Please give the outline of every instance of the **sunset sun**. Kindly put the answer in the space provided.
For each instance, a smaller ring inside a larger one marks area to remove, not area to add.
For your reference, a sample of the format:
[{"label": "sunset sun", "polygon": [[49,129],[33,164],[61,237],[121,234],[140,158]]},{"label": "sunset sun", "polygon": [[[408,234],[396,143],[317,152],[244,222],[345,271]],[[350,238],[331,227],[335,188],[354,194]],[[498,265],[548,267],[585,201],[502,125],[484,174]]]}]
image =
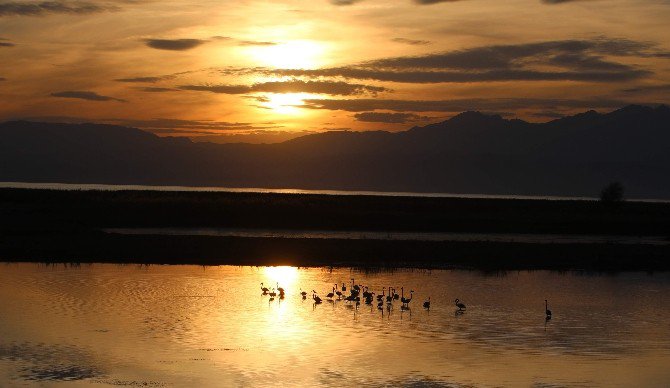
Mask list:
[{"label": "sunset sun", "polygon": [[312,41],[299,40],[282,43],[271,45],[254,46],[247,49],[256,64],[263,66],[280,69],[312,69],[322,65],[324,61],[323,56],[325,51],[323,45]]}]

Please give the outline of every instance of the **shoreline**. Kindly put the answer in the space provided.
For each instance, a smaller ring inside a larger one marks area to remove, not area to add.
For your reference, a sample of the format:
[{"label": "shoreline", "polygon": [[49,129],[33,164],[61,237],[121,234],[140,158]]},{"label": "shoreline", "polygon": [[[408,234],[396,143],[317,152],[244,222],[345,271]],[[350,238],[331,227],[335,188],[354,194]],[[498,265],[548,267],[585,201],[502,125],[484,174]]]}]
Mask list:
[{"label": "shoreline", "polygon": [[[65,262],[102,262],[152,264],[251,265],[289,265],[311,267],[400,268],[503,270],[577,270],[610,272],[625,271],[670,271],[670,266],[670,232],[670,204],[630,202],[607,205],[599,202],[453,198],[414,198],[252,193],[164,192],[136,191],[71,191],[20,189],[0,189],[0,261]],[[246,230],[246,235],[229,236],[157,234],[118,234],[101,232],[110,229],[223,229]],[[424,240],[418,239],[375,239],[370,237],[393,233],[496,236],[513,235],[521,241]],[[351,231],[371,231],[370,236],[353,239],[339,238]],[[331,238],[306,238],[303,231],[328,232]],[[546,236],[565,236],[566,240],[558,243],[542,239]],[[284,235],[267,237],[263,232],[283,229]],[[623,243],[608,241],[606,236],[619,236]],[[652,237],[663,243],[645,244]]]}]

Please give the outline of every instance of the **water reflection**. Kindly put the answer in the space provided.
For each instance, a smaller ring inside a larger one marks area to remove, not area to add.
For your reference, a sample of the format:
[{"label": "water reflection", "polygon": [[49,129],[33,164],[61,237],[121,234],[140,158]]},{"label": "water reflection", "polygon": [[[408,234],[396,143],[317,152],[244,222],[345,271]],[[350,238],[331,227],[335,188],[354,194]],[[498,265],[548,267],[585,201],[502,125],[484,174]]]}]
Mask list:
[{"label": "water reflection", "polygon": [[[623,274],[618,276],[579,276],[547,272],[510,272],[503,276],[483,276],[474,272],[432,271],[357,272],[345,269],[300,269],[289,267],[231,267],[86,265],[74,267],[15,264],[0,266],[0,382],[20,385],[27,381],[67,381],[78,384],[148,383],[182,386],[227,386],[276,384],[293,386],[358,385],[461,386],[518,385],[527,386],[592,385],[665,386],[670,380],[670,332],[667,325],[670,314],[665,298],[670,294],[670,275]],[[262,295],[260,282],[271,288],[285,288],[285,298]],[[361,301],[346,301],[354,285],[359,285]],[[403,306],[406,290],[414,290],[412,301]],[[364,291],[376,293],[369,305],[362,296]],[[312,289],[324,300],[320,305],[313,302]],[[327,297],[336,284],[341,296]],[[386,297],[397,292],[400,298],[387,301]],[[546,309],[552,309],[552,320],[546,320]],[[430,296],[430,310],[422,307]],[[455,298],[468,307],[458,308]],[[308,292],[303,300],[300,290]]]}]

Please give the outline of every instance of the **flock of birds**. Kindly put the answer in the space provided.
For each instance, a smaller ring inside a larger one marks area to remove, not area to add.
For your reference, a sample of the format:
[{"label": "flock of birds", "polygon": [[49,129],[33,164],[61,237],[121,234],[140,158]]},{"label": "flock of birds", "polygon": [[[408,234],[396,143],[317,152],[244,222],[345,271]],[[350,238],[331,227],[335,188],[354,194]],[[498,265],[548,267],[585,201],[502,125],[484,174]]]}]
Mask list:
[{"label": "flock of birds", "polygon": [[[335,296],[339,300],[343,300],[359,306],[362,300],[367,305],[372,305],[376,298],[378,310],[383,310],[386,303],[386,309],[391,309],[394,301],[401,300],[401,309],[408,310],[413,298],[414,291],[410,289],[409,298],[404,297],[404,287],[400,288],[401,294],[397,293],[395,288],[391,287],[383,287],[381,295],[374,292],[370,292],[367,286],[356,284],[352,277],[349,289],[349,295],[346,295],[347,287],[344,282],[339,288],[338,284],[334,284],[331,291],[324,296],[330,301],[334,301]],[[263,295],[269,295],[271,302],[276,296],[283,300],[285,297],[285,290],[277,283],[276,288],[269,289],[261,282],[261,290]],[[457,298],[454,302],[458,312],[462,312],[468,307]],[[323,300],[314,289],[312,291],[312,298],[315,304],[322,304]],[[552,312],[548,307],[548,301],[545,299],[545,308],[546,320],[550,320],[552,316]],[[423,308],[429,310],[431,305],[431,298],[429,297],[423,303]],[[307,299],[308,293],[300,288],[300,294],[303,300]]]}]

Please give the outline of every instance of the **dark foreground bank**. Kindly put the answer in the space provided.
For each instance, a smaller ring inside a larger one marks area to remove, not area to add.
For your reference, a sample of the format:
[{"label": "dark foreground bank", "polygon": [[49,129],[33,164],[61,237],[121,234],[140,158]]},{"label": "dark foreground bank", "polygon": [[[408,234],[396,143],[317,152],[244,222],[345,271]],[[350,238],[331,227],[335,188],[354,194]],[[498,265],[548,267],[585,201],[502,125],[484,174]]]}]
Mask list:
[{"label": "dark foreground bank", "polygon": [[606,243],[570,244],[499,242],[361,240],[190,236],[128,235],[102,233],[103,228],[191,228],[204,227],[265,229],[346,230],[491,233],[551,233],[597,235],[670,236],[670,204],[629,202],[612,205],[586,201],[558,201],[312,195],[278,194],[123,191],[119,192],[1,189],[0,194],[0,261],[81,262],[266,265],[451,268],[502,269],[580,269],[598,271],[641,270],[670,270],[670,245],[626,244]]}]

